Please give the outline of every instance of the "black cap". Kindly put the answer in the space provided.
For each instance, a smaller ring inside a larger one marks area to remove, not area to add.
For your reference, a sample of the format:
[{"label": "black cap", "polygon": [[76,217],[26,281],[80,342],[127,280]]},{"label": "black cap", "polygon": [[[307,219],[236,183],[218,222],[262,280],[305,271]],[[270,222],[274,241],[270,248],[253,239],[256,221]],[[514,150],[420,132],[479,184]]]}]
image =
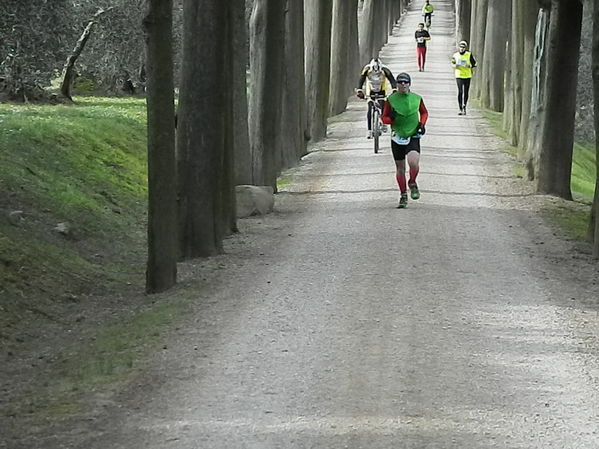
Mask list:
[{"label": "black cap", "polygon": [[402,81],[411,84],[411,78],[409,74],[404,72],[398,74],[396,78],[397,83],[402,82]]}]

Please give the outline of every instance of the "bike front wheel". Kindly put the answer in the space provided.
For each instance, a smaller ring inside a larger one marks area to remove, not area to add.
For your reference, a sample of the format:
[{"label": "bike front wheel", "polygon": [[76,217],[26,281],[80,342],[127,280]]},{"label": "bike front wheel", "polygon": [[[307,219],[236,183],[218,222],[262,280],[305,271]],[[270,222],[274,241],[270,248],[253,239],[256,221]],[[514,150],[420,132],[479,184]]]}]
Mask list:
[{"label": "bike front wheel", "polygon": [[378,112],[379,111],[375,109],[373,116],[373,136],[374,152],[376,155],[379,151],[379,139],[381,134],[381,130],[380,117]]}]

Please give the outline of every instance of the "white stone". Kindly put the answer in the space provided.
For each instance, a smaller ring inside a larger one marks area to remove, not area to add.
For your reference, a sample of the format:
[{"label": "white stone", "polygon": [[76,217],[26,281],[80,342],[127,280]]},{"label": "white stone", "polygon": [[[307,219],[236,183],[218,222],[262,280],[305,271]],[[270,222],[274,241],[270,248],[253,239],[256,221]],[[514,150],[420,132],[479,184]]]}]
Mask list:
[{"label": "white stone", "polygon": [[257,215],[264,215],[273,211],[274,205],[274,192],[271,186],[237,185],[236,188],[236,197],[237,217],[242,218]]}]

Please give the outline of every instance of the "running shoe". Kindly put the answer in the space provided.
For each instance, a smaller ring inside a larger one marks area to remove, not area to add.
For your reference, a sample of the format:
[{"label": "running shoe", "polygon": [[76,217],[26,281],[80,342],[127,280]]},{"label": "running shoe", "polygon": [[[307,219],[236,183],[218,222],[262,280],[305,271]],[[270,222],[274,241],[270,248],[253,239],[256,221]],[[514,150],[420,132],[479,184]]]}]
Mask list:
[{"label": "running shoe", "polygon": [[402,193],[400,197],[399,203],[397,207],[400,208],[406,208],[408,203],[408,198],[407,193]]},{"label": "running shoe", "polygon": [[414,183],[409,185],[411,199],[416,200],[420,198],[420,195],[418,187],[416,183]]},{"label": "running shoe", "polygon": [[373,137],[373,132],[370,130],[369,130],[366,137],[368,139],[372,139]]}]

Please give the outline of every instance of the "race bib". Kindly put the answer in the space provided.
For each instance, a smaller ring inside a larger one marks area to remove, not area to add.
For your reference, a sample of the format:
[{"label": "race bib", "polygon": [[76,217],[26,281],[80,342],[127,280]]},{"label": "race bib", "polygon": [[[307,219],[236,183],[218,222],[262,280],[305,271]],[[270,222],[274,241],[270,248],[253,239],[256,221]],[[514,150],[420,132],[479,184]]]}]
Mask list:
[{"label": "race bib", "polygon": [[401,137],[396,135],[392,137],[392,141],[399,145],[406,145],[409,143],[410,139],[409,137]]}]

